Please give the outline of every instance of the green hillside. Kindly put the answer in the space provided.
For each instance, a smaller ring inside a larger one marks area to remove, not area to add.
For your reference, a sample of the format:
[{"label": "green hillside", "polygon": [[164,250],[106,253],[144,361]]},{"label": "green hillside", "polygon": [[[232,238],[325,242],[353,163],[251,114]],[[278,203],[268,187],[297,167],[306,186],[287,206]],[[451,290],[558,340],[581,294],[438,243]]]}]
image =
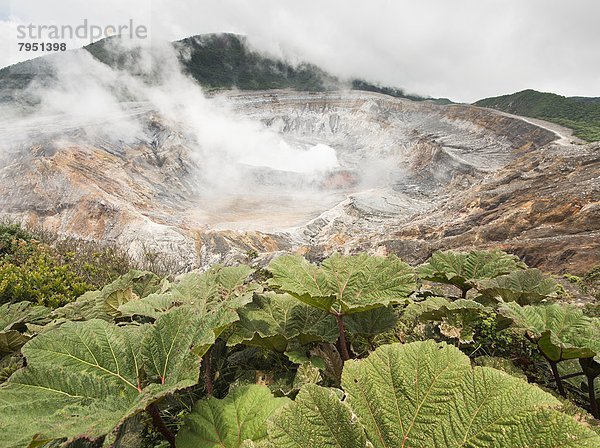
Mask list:
[{"label": "green hillside", "polygon": [[[233,34],[208,34],[189,37],[173,43],[180,54],[180,60],[185,70],[204,87],[210,89],[225,89],[238,88],[243,90],[290,89],[312,91],[322,91],[340,87],[340,81],[314,65],[308,64],[301,64],[295,67],[280,60],[264,56],[250,48],[245,37]],[[97,59],[111,66],[121,67],[131,54],[118,55],[106,50],[106,39],[84,47],[88,51]]]},{"label": "green hillside", "polygon": [[430,100],[436,103],[445,105],[449,104],[453,104],[453,102],[447,98],[438,98],[424,97],[407,93],[402,89],[373,84],[361,79],[354,79],[351,83],[352,90],[359,90],[379,93],[399,98],[404,98],[416,101],[421,101]]},{"label": "green hillside", "polygon": [[320,91],[338,88],[340,83],[336,78],[328,74],[316,66],[309,64],[301,64],[296,67],[290,65],[281,60],[269,58],[251,50],[248,46],[244,37],[231,34],[212,34],[187,38],[175,43],[176,46],[189,51],[190,56],[187,60],[182,58],[182,62],[187,72],[202,85],[209,88],[224,89],[236,87],[243,90],[283,89],[288,88],[309,91]]},{"label": "green hillside", "polygon": [[[383,86],[364,80],[342,80],[312,64],[304,63],[292,65],[281,59],[266,56],[252,49],[244,36],[232,34],[206,34],[186,38],[173,43],[181,55],[180,59],[185,71],[195,79],[206,89],[211,90],[236,88],[246,90],[290,89],[302,91],[319,91],[351,89],[376,92],[400,98],[406,98],[417,101],[431,100],[441,104],[452,103],[447,99],[437,99],[407,94],[400,88]],[[23,100],[22,90],[35,78],[39,81],[51,80],[54,72],[50,59],[60,55],[51,55],[28,60],[0,70],[0,101]],[[135,49],[116,54],[107,49],[107,43],[114,38],[104,39],[83,48],[90,53],[98,60],[112,67],[124,68],[128,62],[135,58]]]},{"label": "green hillside", "polygon": [[547,120],[564,126],[574,130],[574,135],[589,142],[600,141],[600,98],[566,97],[555,94],[538,92],[534,90],[526,90],[517,93],[484,99],[473,103],[478,106],[491,108],[518,115]]}]

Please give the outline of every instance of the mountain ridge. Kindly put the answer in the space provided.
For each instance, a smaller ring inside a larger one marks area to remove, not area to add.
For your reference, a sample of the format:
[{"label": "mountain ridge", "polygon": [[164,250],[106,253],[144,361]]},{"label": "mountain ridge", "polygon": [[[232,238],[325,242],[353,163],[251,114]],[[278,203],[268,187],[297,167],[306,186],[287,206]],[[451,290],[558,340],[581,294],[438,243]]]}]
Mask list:
[{"label": "mountain ridge", "polygon": [[[230,89],[249,90],[289,89],[301,91],[358,90],[380,93],[398,98],[404,98],[416,101],[424,101],[428,100],[442,104],[450,104],[454,102],[446,98],[436,98],[405,93],[402,88],[385,86],[362,79],[340,79],[314,64],[305,62],[293,65],[283,59],[264,55],[252,47],[244,35],[228,33],[211,33],[191,36],[172,43],[184,56],[179,59],[186,72],[206,89],[226,90]],[[93,54],[93,44],[85,48]]]},{"label": "mountain ridge", "polygon": [[[171,43],[180,54],[179,59],[185,72],[193,78],[207,91],[236,89],[243,90],[271,90],[288,89],[314,92],[348,90],[368,91],[415,101],[430,101],[440,104],[455,104],[451,99],[408,94],[403,88],[383,85],[360,78],[342,80],[314,64],[303,62],[293,65],[282,59],[265,55],[251,47],[245,35],[227,33],[207,33],[187,37]],[[486,107],[521,116],[546,120],[572,129],[575,136],[589,142],[600,141],[600,97],[565,96],[531,89],[526,89],[519,92],[480,99],[471,104],[481,107]],[[0,69],[0,101],[13,100],[12,93],[27,86],[33,78],[52,71],[46,55]],[[121,64],[122,55],[116,57],[106,50],[106,45],[118,36],[99,40],[82,48],[101,62],[113,67]]]},{"label": "mountain ridge", "polygon": [[[415,101],[431,101],[441,104],[453,104],[448,98],[435,98],[406,93],[402,88],[385,86],[362,79],[341,79],[310,63],[302,62],[294,66],[283,59],[264,55],[251,47],[245,36],[231,33],[211,33],[191,36],[171,43],[179,54],[179,60],[185,72],[193,78],[206,90],[255,90],[288,89],[314,92],[348,90],[359,90],[375,92],[398,98],[406,98]],[[13,89],[23,89],[35,78],[52,75],[52,68],[47,54],[0,69],[0,101],[13,99],[10,94]],[[111,67],[122,67],[128,56],[134,54],[136,50],[129,50],[116,55],[106,48],[118,35],[98,41],[73,51],[83,50],[89,52],[97,60]]]}]

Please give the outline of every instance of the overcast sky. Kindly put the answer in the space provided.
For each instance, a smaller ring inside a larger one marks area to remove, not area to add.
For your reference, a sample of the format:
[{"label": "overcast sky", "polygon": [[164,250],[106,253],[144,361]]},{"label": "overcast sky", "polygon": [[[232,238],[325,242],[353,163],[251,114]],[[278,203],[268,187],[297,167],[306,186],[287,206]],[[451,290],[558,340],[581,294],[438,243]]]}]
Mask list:
[{"label": "overcast sky", "polygon": [[[295,61],[304,60],[315,63],[341,77],[356,77],[404,88],[409,92],[470,102],[482,98],[531,88],[568,95],[600,96],[600,0],[391,0],[176,0],[0,0],[0,65],[5,66],[30,57],[30,53],[18,52],[16,28],[19,24],[52,25],[80,25],[84,19],[101,26],[126,24],[130,19],[149,28],[152,39],[176,40],[191,35],[212,32],[232,32],[245,34],[257,48]],[[89,42],[66,40],[70,49]]]}]

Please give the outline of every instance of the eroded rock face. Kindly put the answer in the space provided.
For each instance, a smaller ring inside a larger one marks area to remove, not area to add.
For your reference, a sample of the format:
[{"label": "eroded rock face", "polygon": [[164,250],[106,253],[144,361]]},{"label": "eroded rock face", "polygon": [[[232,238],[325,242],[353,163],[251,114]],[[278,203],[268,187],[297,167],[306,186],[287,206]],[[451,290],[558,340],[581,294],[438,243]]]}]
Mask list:
[{"label": "eroded rock face", "polygon": [[552,272],[584,273],[600,263],[600,144],[583,146],[567,146],[551,145],[522,155],[501,170],[483,179],[472,187],[460,193],[451,194],[447,202],[432,212],[415,216],[413,220],[390,230],[389,234],[372,235],[368,240],[353,241],[351,245],[372,250],[378,247],[397,254],[415,263],[422,262],[435,250],[444,249],[500,248],[518,255],[532,266],[537,266]]},{"label": "eroded rock face", "polygon": [[29,139],[17,141],[11,123],[3,123],[0,133],[4,136],[0,158],[0,215],[63,234],[124,245],[134,254],[149,250],[175,254],[187,267],[202,267],[217,262],[247,261],[258,253],[264,259],[279,251],[295,250],[320,257],[334,251],[396,252],[411,262],[421,262],[436,248],[502,247],[522,255],[530,264],[553,270],[576,270],[599,263],[598,146],[551,145],[557,134],[517,118],[470,106],[440,106],[424,102],[413,102],[365,92],[315,94],[281,91],[223,94],[213,100],[227,104],[234,118],[255,120],[281,135],[290,147],[307,150],[319,144],[335,149],[339,166],[326,171],[308,174],[230,161],[236,165],[236,189],[209,192],[206,182],[219,168],[205,162],[192,133],[141,104],[132,105],[130,115],[135,115],[144,129],[143,137],[127,142],[107,138],[105,133],[90,132],[90,127],[62,126],[60,121],[39,122]]}]

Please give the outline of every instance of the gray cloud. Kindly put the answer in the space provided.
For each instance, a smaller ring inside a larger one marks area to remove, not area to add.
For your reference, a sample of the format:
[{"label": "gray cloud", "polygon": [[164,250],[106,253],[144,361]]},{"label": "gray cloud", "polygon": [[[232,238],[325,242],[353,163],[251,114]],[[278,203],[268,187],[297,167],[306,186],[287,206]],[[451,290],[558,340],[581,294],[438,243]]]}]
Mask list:
[{"label": "gray cloud", "polygon": [[[418,2],[383,0],[368,2],[353,0],[302,1],[258,0],[227,0],[179,1],[155,0],[150,4],[137,0],[124,4],[115,0],[83,2],[68,1],[47,3],[42,0],[24,0],[12,9],[11,23],[57,19],[75,23],[86,17],[116,22],[128,16],[151,21],[151,33],[155,39],[177,39],[200,33],[225,31],[246,34],[252,44],[263,51],[283,56],[293,61],[308,60],[342,77],[359,77],[404,88],[410,92],[435,96],[447,96],[460,101],[473,101],[480,98],[530,88],[570,95],[600,96],[600,60],[598,56],[600,3],[595,0],[550,1],[546,0],[454,0],[422,0]],[[9,29],[9,22],[5,21],[0,28]]]}]

